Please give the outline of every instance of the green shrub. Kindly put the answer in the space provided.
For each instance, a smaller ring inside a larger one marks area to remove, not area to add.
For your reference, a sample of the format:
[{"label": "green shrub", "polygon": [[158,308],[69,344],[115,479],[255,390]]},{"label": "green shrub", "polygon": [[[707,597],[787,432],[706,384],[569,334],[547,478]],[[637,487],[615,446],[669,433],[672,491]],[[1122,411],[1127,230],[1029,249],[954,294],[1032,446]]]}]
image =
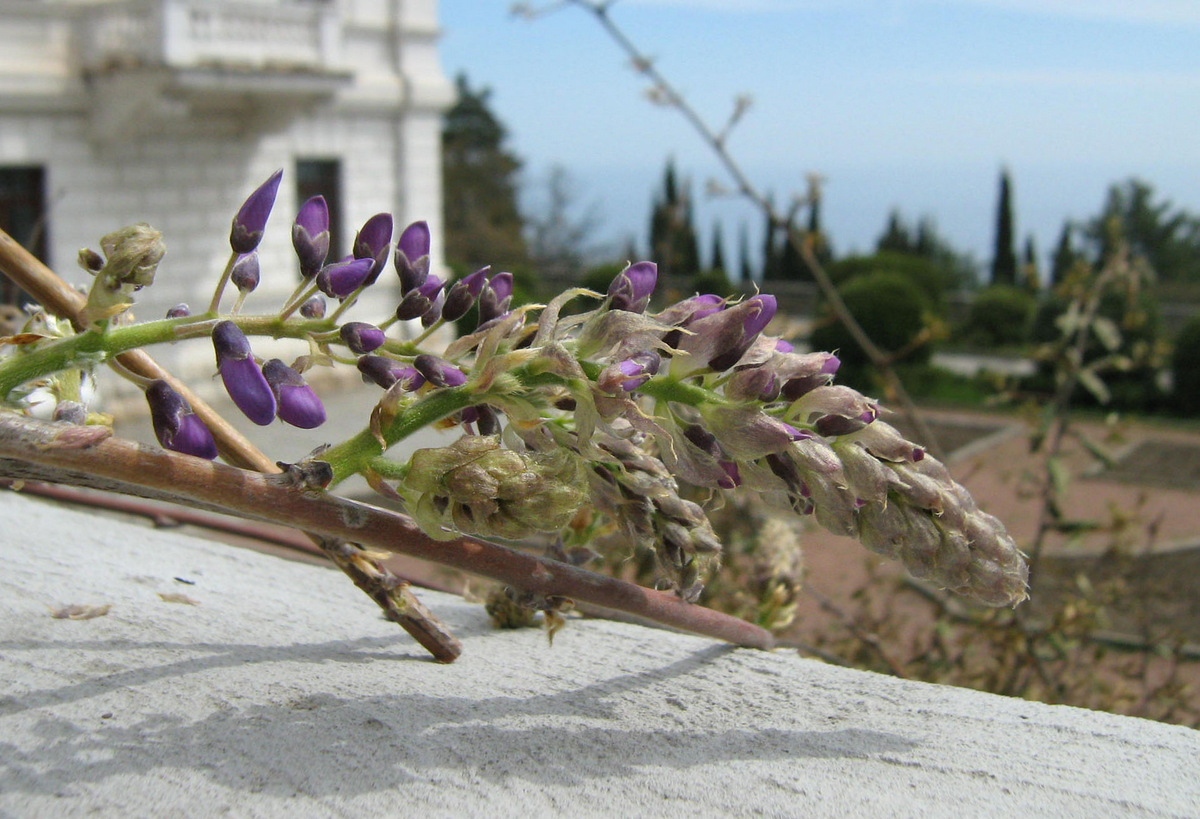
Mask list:
[{"label": "green shrub", "polygon": [[954,271],[929,258],[912,254],[886,251],[867,256],[853,256],[839,261],[829,267],[830,278],[840,287],[853,280],[882,272],[898,274],[915,285],[926,301],[929,309],[939,315],[944,313],[947,295],[961,284]]},{"label": "green shrub", "polygon": [[990,347],[1019,345],[1027,340],[1036,304],[1034,296],[1025,290],[1010,286],[994,285],[980,291],[971,302],[966,325],[963,329],[963,338],[968,342]]},{"label": "green shrub", "polygon": [[[851,279],[838,289],[847,307],[875,344],[886,351],[898,351],[912,343],[925,327],[926,303],[920,290],[903,274],[879,271]],[[810,342],[814,349],[836,351],[843,364],[839,374],[839,382],[866,386],[870,376],[870,363],[865,353],[841,323],[829,313],[812,332]],[[922,344],[904,359],[908,364],[920,364],[928,361],[932,351],[929,344]]]}]

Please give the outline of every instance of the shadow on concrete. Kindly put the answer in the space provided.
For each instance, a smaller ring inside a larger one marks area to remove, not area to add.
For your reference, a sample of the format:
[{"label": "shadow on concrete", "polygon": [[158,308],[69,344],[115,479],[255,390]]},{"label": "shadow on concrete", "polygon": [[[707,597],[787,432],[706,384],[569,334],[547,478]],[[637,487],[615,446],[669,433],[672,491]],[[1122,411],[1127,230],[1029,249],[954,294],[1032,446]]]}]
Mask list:
[{"label": "shadow on concrete", "polygon": [[[715,661],[732,649],[718,645],[650,670],[616,676],[584,687],[525,696],[457,696],[450,678],[445,696],[405,692],[403,673],[395,675],[396,691],[352,696],[353,674],[343,675],[346,685],[334,693],[296,696],[294,692],[271,703],[269,692],[246,692],[257,703],[242,707],[226,701],[195,722],[176,713],[145,716],[123,725],[118,714],[94,728],[51,713],[37,722],[37,747],[0,743],[0,791],[53,794],[76,783],[93,783],[124,775],[199,776],[233,789],[286,796],[373,793],[415,782],[460,781],[463,771],[490,781],[521,780],[538,784],[570,784],[592,778],[632,776],[647,766],[680,770],[736,760],[839,759],[908,752],[919,744],[897,734],[863,729],[789,730],[734,723],[711,699],[689,703],[689,693],[701,680],[686,678],[702,668],[710,676]],[[212,655],[125,672],[5,699],[0,706],[0,715],[95,696],[118,687],[158,682],[232,664],[286,661],[357,663],[396,658],[382,652],[401,637],[267,648],[243,645],[190,647],[211,650]],[[653,711],[653,721],[628,717]],[[103,645],[81,645],[95,652]]]}]

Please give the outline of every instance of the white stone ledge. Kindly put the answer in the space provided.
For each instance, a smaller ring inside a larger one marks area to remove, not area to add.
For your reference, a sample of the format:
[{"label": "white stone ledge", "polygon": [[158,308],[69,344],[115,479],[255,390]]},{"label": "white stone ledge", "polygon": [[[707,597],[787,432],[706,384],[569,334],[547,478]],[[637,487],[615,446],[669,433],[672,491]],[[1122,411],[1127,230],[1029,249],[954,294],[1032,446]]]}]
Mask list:
[{"label": "white stone ledge", "polygon": [[[480,607],[432,592],[422,596],[463,638],[466,654],[452,666],[434,664],[337,572],[103,518],[0,491],[0,814],[16,816],[543,816],[954,816],[1200,816],[1200,731],[914,682],[823,665],[794,655],[732,649],[707,640],[608,622],[573,620],[551,648],[539,631],[493,631]],[[83,622],[51,618],[50,609],[64,604],[112,604],[108,615]],[[158,593],[185,593],[199,605],[163,602]]]}]

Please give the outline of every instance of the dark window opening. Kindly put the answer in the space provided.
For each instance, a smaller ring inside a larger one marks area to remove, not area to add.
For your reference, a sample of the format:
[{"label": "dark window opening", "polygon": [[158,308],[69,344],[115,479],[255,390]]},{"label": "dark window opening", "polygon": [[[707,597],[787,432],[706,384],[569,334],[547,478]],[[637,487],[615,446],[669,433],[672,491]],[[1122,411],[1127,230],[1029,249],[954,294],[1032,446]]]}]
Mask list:
[{"label": "dark window opening", "polygon": [[297,159],[296,164],[296,182],[297,206],[317,195],[324,196],[330,212],[330,261],[338,259],[350,252],[344,239],[342,216],[341,167],[340,160],[316,159]]},{"label": "dark window opening", "polygon": [[[44,262],[47,261],[47,228],[44,191],[45,175],[43,167],[17,166],[0,167],[0,227],[18,243]],[[8,278],[0,275],[0,304],[24,306],[34,300]]]}]

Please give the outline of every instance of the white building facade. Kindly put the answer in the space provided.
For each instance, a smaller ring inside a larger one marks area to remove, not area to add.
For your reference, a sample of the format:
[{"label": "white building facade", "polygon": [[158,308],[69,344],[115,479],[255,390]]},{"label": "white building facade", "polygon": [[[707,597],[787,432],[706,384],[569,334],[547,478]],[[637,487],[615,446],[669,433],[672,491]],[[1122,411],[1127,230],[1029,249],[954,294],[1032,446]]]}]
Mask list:
[{"label": "white building facade", "polygon": [[[335,223],[334,254],[348,254],[356,230],[376,212],[393,213],[398,231],[417,218],[431,223],[435,267],[441,261],[441,119],[455,95],[438,62],[437,0],[0,0],[0,225],[71,282],[87,279],[75,262],[79,248],[97,247],[101,235],[133,222],[146,221],[163,232],[168,250],[155,285],[135,309],[142,318],[157,318],[179,301],[204,309],[229,253],[227,241],[231,218],[248,193],[280,167],[285,175],[261,250],[263,282],[246,309],[266,310],[298,282],[289,229],[300,202],[317,192],[327,196]],[[384,274],[370,305],[386,311],[398,296],[395,277]],[[15,300],[11,288],[0,300]]]}]

